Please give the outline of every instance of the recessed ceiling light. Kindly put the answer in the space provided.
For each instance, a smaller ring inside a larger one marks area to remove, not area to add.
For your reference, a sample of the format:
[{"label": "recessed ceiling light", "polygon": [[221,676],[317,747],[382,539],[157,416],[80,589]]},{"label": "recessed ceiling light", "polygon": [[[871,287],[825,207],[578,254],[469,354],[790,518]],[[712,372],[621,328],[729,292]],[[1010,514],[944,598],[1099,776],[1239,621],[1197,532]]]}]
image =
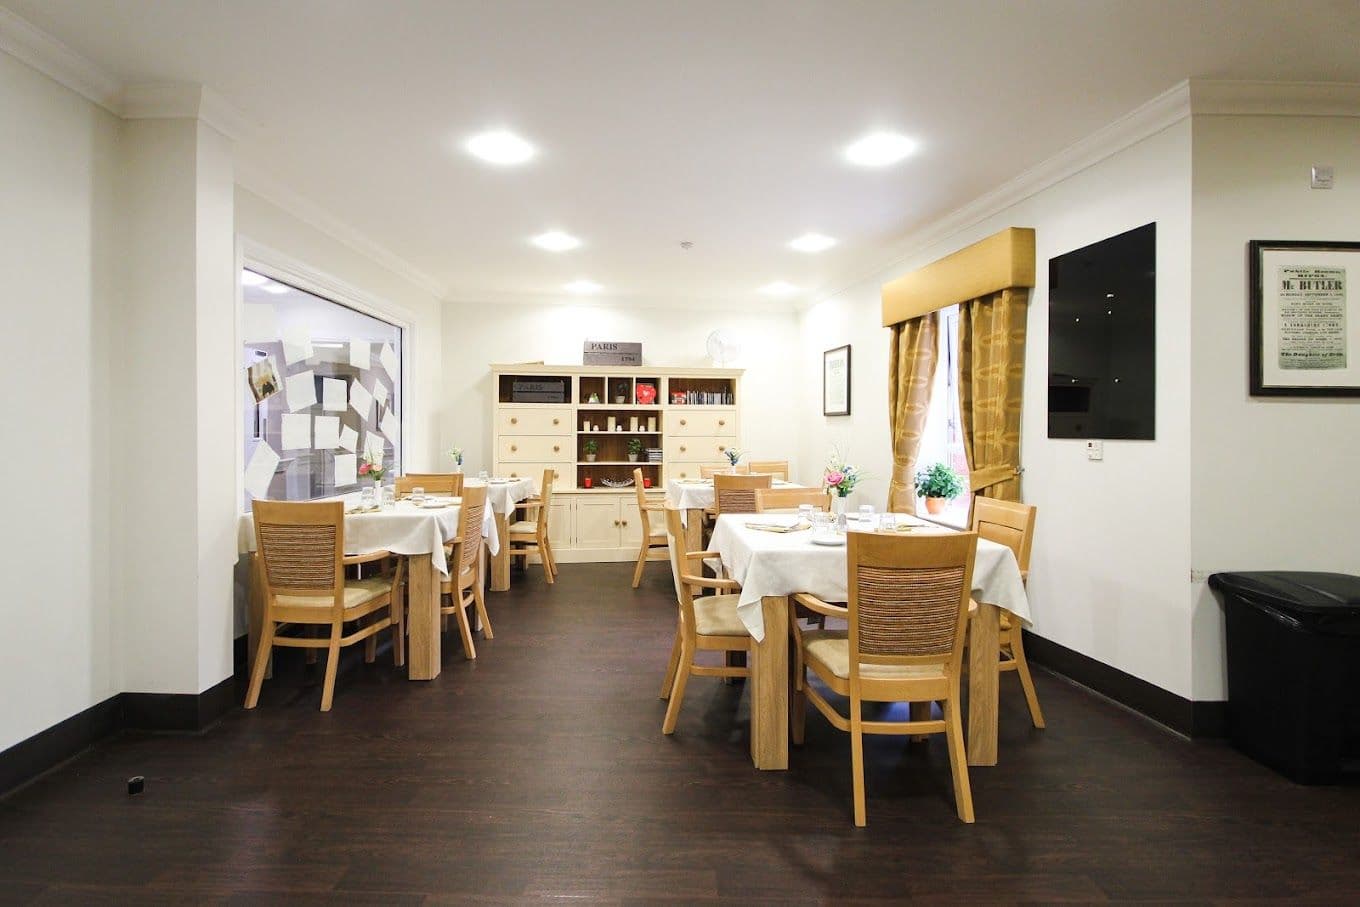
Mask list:
[{"label": "recessed ceiling light", "polygon": [[558,252],[573,250],[581,245],[581,241],[575,237],[560,231],[552,230],[531,238],[532,244],[547,251]]},{"label": "recessed ceiling light", "polygon": [[813,232],[809,232],[791,241],[788,245],[795,250],[807,253],[819,253],[835,245],[837,241],[831,237]]},{"label": "recessed ceiling light", "polygon": [[268,282],[268,278],[255,272],[242,269],[240,278],[242,286],[260,286]]},{"label": "recessed ceiling light", "polygon": [[799,292],[799,288],[785,281],[774,281],[760,288],[760,293],[770,296],[788,296]]},{"label": "recessed ceiling light", "polygon": [[1113,293],[1107,293],[1105,298],[1110,299],[1115,298],[1115,294]]},{"label": "recessed ceiling light", "polygon": [[563,289],[570,293],[578,295],[592,294],[602,290],[602,285],[587,279],[579,279],[563,285]]},{"label": "recessed ceiling light", "polygon": [[888,132],[875,132],[861,138],[845,148],[845,156],[853,164],[868,167],[881,167],[893,164],[912,154],[918,147],[916,142],[909,138],[900,134]]},{"label": "recessed ceiling light", "polygon": [[469,153],[482,160],[496,165],[507,166],[525,163],[536,155],[536,150],[533,145],[513,133],[503,130],[493,130],[473,136],[465,142],[464,147]]},{"label": "recessed ceiling light", "polygon": [[289,288],[276,282],[268,280],[260,285],[260,289],[271,294],[280,295],[287,293]]}]

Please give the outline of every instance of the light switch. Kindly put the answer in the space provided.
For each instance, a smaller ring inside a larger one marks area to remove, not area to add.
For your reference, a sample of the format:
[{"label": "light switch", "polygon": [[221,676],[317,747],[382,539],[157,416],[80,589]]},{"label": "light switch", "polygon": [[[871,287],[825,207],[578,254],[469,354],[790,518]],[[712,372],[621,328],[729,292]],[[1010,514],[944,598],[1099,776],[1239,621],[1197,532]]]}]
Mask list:
[{"label": "light switch", "polygon": [[1334,168],[1330,165],[1314,165],[1311,169],[1311,181],[1310,186],[1314,189],[1332,189],[1334,182]]},{"label": "light switch", "polygon": [[1103,440],[1096,439],[1086,441],[1086,448],[1088,460],[1096,461],[1103,460]]}]

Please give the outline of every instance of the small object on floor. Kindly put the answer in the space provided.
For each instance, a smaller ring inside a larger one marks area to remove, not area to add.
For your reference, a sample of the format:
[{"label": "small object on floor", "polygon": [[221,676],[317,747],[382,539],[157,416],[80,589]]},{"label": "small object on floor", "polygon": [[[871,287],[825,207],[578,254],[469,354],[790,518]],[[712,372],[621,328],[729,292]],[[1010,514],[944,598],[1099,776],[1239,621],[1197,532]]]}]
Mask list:
[{"label": "small object on floor", "polygon": [[127,779],[127,791],[129,796],[134,796],[143,793],[145,784],[145,780],[144,776],[135,776]]}]

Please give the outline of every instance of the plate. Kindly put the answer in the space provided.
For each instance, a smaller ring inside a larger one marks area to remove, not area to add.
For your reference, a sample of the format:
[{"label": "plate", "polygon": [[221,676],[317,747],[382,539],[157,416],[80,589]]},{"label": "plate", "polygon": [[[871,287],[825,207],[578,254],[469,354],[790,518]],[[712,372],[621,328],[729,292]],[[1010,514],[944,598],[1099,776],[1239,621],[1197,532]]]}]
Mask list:
[{"label": "plate", "polygon": [[831,534],[829,535],[815,535],[811,538],[811,542],[818,545],[834,547],[845,546],[846,540],[844,536],[839,534]]},{"label": "plate", "polygon": [[418,506],[422,509],[442,509],[450,505],[443,501],[424,501]]}]

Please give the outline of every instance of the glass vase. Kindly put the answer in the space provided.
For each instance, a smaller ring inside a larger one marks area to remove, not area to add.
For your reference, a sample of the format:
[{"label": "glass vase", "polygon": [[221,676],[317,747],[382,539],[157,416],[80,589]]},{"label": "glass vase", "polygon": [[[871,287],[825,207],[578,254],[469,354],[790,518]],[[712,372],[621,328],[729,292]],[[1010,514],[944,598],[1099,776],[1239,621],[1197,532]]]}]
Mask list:
[{"label": "glass vase", "polygon": [[832,511],[834,515],[836,529],[841,532],[847,531],[847,497],[833,493],[832,500]]}]

